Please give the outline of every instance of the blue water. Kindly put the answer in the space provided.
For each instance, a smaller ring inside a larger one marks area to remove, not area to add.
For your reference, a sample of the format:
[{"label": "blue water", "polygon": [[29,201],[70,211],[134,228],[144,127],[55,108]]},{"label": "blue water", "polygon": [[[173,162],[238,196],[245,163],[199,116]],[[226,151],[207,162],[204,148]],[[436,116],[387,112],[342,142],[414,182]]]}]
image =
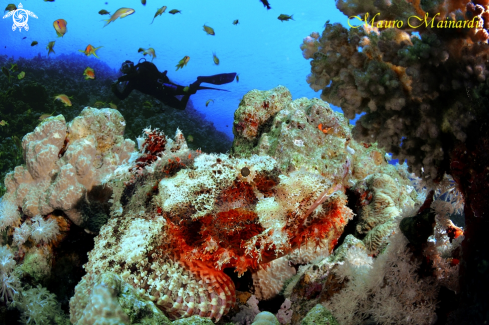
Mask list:
[{"label": "blue water", "polygon": [[[21,2],[25,10],[32,11],[38,18],[28,17],[29,31],[12,31],[12,17],[0,19],[0,55],[30,58],[39,54],[47,55],[46,43],[56,40],[53,56],[74,53],[83,56],[78,50],[83,49],[89,44],[95,47],[103,46],[97,53],[102,61],[117,70],[124,60],[138,61],[143,56],[136,51],[140,48],[155,48],[157,58],[153,61],[160,71],[168,70],[168,75],[172,81],[184,85],[192,83],[197,76],[231,72],[239,73],[240,81],[221,86],[232,92],[200,91],[191,97],[194,106],[221,131],[232,137],[233,114],[244,94],[253,89],[268,90],[280,84],[288,87],[294,99],[305,97],[312,98],[321,95],[312,90],[306,82],[306,77],[310,72],[310,62],[304,59],[300,48],[303,38],[315,31],[321,33],[327,20],[347,25],[347,18],[335,8],[335,1],[315,0],[302,1],[290,0],[270,0],[271,9],[267,10],[259,0],[222,0],[148,1],[144,7],[139,0],[125,1],[92,1],[58,0],[51,2],[36,0],[26,0]],[[118,19],[104,28],[105,21],[111,16],[97,14],[103,8],[111,13],[122,7],[134,8],[136,13],[122,19]],[[66,20],[68,32],[61,38],[56,35],[52,22],[61,18]],[[187,66],[177,71],[175,65],[186,55],[191,56]],[[169,8],[150,25],[156,10],[164,5]],[[205,23],[215,29],[215,36],[207,35],[202,28]],[[0,6],[2,10],[10,3],[20,6],[16,0],[0,0]],[[293,20],[282,22],[276,18],[281,14],[293,15]],[[220,66],[214,65],[212,55],[213,51],[220,58]],[[181,14],[172,15],[168,13],[172,9],[181,10]],[[36,47],[29,46],[33,40],[40,42]],[[214,103],[206,107],[207,99],[214,99]],[[238,26],[231,23],[236,19],[240,20]]]}]

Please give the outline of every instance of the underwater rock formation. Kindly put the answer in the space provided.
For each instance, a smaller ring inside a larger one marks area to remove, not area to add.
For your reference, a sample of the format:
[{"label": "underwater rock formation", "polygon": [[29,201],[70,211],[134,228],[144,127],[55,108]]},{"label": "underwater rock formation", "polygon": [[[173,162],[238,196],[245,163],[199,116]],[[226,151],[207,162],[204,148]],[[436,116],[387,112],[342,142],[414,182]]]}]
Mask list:
[{"label": "underwater rock formation", "polygon": [[91,204],[87,199],[88,194],[101,185],[104,177],[129,158],[134,149],[134,142],[128,139],[124,140],[123,135],[125,122],[122,116],[117,110],[109,109],[100,110],[93,108],[85,108],[80,115],[67,125],[62,115],[45,119],[35,130],[24,137],[22,143],[26,165],[16,167],[14,171],[8,174],[5,181],[7,189],[4,199],[22,208],[22,212],[31,218],[37,215],[47,215],[56,210],[60,210],[73,222],[78,226],[89,222],[90,215],[83,213],[84,207]]},{"label": "underwater rock formation", "polygon": [[[271,96],[276,90],[259,95],[256,91],[249,93],[260,99],[270,95],[269,106],[284,108],[269,117],[271,129],[262,128],[246,145],[247,151],[236,145],[233,150],[242,153],[234,156],[207,154],[188,149],[183,134],[178,130],[173,141],[158,130],[146,129],[138,142],[141,154],[135,161],[119,166],[104,184],[113,191],[111,212],[112,218],[102,228],[95,241],[95,249],[90,252],[84,280],[90,286],[90,279],[99,274],[113,272],[120,275],[124,281],[140,289],[172,319],[199,315],[218,320],[235,304],[235,290],[233,282],[222,270],[232,267],[239,275],[252,270],[256,286],[267,287],[267,292],[262,291],[262,298],[272,297],[279,292],[282,285],[268,286],[270,274],[264,266],[282,256],[285,262],[307,263],[320,256],[326,256],[334,248],[348,220],[352,218],[352,212],[346,205],[347,201],[344,189],[359,181],[354,175],[358,165],[360,177],[372,172],[383,171],[402,181],[403,193],[407,193],[409,181],[398,173],[395,167],[386,163],[380,150],[378,154],[382,158],[369,164],[360,166],[364,155],[370,156],[373,150],[351,141],[347,121],[331,110],[327,104],[319,100],[300,99],[292,102],[289,96]],[[265,142],[264,137],[276,144],[273,159],[261,144]],[[310,143],[295,144],[298,137],[305,139],[311,134],[318,138]],[[401,204],[413,205],[416,195],[410,198],[406,195]],[[325,125],[323,129],[317,128],[322,121]],[[337,123],[328,126],[328,120]],[[289,92],[282,87],[279,91]]]},{"label": "underwater rock formation", "polygon": [[489,139],[488,125],[489,63],[489,3],[485,1],[371,1],[343,0],[337,2],[337,7],[348,17],[358,16],[364,25],[348,30],[340,25],[327,22],[321,35],[316,32],[305,38],[301,48],[306,59],[311,59],[311,73],[306,79],[315,91],[322,90],[321,98],[340,107],[349,119],[363,112],[352,132],[358,141],[375,142],[401,161],[407,161],[409,169],[421,178],[421,185],[435,189],[447,173],[452,176],[465,202],[465,236],[460,273],[462,283],[461,292],[457,297],[458,311],[452,313],[452,323],[468,322],[478,324],[489,320],[485,311],[489,309],[488,286],[479,285],[489,277],[489,268],[480,266],[489,264],[489,250],[480,248],[489,246],[489,239],[485,232],[488,227],[489,193],[489,159],[487,155]]},{"label": "underwater rock formation", "polygon": [[[83,323],[99,310],[102,296],[113,306],[118,301],[127,316],[131,318],[125,308],[119,287],[131,286],[145,299],[158,308],[171,320],[198,315],[218,321],[236,305],[236,286],[224,270],[233,270],[240,275],[251,271],[255,287],[254,292],[262,299],[274,298],[295,274],[293,266],[323,260],[339,243],[345,227],[360,206],[371,199],[374,206],[381,195],[388,196],[396,203],[392,205],[379,204],[373,210],[385,218],[369,220],[368,213],[363,213],[360,226],[367,237],[371,228],[392,222],[400,210],[413,207],[417,202],[417,196],[404,169],[388,164],[382,149],[353,141],[347,120],[319,99],[300,99],[292,101],[285,86],[267,92],[250,92],[259,102],[267,95],[269,106],[282,108],[268,117],[267,127],[255,127],[256,133],[241,146],[235,141],[234,155],[208,154],[189,149],[182,133],[179,129],[172,140],[159,130],[146,128],[137,140],[139,152],[133,152],[134,142],[122,139],[122,118],[110,110],[88,108],[66,128],[62,117],[50,117],[30,136],[39,141],[38,150],[49,149],[54,132],[45,135],[41,131],[51,125],[66,130],[67,150],[58,157],[65,141],[59,142],[51,155],[55,162],[27,150],[32,171],[40,170],[40,176],[51,172],[53,182],[63,175],[61,166],[73,166],[73,188],[82,187],[81,194],[97,190],[97,198],[109,207],[110,217],[104,218],[79,203],[86,200],[83,195],[73,196],[74,208],[56,209],[57,216],[47,216],[46,220],[65,217],[84,225],[98,224],[92,231],[97,233],[94,249],[89,252],[84,276],[70,302],[71,321]],[[18,172],[28,173],[28,167],[18,167],[8,182],[7,193],[0,209],[16,212],[16,220],[8,224],[7,241],[14,243],[14,252],[20,252],[22,243],[11,238],[27,223],[29,227],[34,218],[24,212],[19,188],[31,189],[31,182],[21,183]],[[244,100],[242,104],[252,108],[243,117],[248,119],[268,108]],[[348,202],[350,194],[355,191],[365,201]],[[70,236],[69,227],[59,227],[62,236]],[[103,125],[110,130],[117,125],[116,133],[104,134]],[[102,161],[101,166],[85,162]],[[115,313],[124,323],[127,317]],[[27,263],[19,255],[18,264]],[[285,96],[273,96],[278,91]],[[240,105],[239,112],[247,111]]]},{"label": "underwater rock formation", "polygon": [[[1,74],[0,83],[0,197],[5,193],[4,179],[6,174],[23,163],[21,139],[38,125],[42,116],[51,115],[63,115],[66,121],[71,121],[87,106],[100,108],[105,107],[116,108],[123,116],[127,124],[124,130],[124,137],[134,140],[147,125],[158,127],[167,133],[173,133],[177,126],[194,140],[189,144],[193,149],[201,148],[208,152],[228,152],[233,141],[225,134],[217,130],[213,123],[207,120],[204,115],[196,110],[191,99],[183,112],[166,106],[152,97],[135,91],[124,101],[119,100],[111,91],[111,83],[119,77],[120,72],[112,69],[102,61],[94,57],[71,53],[47,57],[39,55],[30,59],[19,57],[14,58],[0,55],[0,67],[16,65],[26,74],[25,78],[11,83]],[[96,79],[86,80],[80,77],[80,73],[88,66],[96,71]],[[61,94],[69,96],[73,106],[66,106],[58,100],[53,103],[53,97]]]}]

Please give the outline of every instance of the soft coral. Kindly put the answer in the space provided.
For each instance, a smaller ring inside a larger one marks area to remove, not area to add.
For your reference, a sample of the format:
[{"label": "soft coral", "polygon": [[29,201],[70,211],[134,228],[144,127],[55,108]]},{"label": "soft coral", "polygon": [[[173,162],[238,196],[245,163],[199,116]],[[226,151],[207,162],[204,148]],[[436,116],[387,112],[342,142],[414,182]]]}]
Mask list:
[{"label": "soft coral", "polygon": [[9,248],[5,246],[1,246],[0,249],[0,301],[6,304],[9,300],[13,300],[13,296],[19,292],[20,288],[20,282],[16,272],[12,271],[16,264],[12,253]]},{"label": "soft coral", "polygon": [[57,222],[53,219],[44,220],[42,216],[39,215],[32,218],[32,229],[31,236],[36,243],[42,242],[48,243],[51,241],[56,239],[57,235],[59,235],[59,227]]}]

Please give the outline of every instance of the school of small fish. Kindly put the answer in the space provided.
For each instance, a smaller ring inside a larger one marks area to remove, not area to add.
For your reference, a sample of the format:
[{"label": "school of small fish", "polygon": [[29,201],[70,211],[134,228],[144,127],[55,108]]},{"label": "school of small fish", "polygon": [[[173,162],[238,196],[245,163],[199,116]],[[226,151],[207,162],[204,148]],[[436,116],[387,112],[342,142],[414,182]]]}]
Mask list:
[{"label": "school of small fish", "polygon": [[[131,8],[122,7],[112,14],[104,9],[98,11],[98,15],[110,15],[110,18],[105,20],[105,27],[119,18],[124,18],[135,13],[135,9]],[[53,26],[58,37],[64,37],[67,32],[67,20],[59,18],[53,22]],[[94,47],[89,43],[84,50],[77,50],[88,56],[92,55],[99,59],[96,51],[104,46]],[[144,56],[149,55],[152,62],[156,57],[156,53],[155,49],[150,47],[149,49],[139,48],[137,53],[142,53]],[[2,73],[7,77],[9,82],[12,76],[11,72],[17,71],[18,68],[16,64],[10,68],[2,67]],[[70,96],[63,94],[55,96],[55,100],[59,100],[66,106],[71,106]],[[95,79],[95,71],[88,66],[83,73],[84,79]],[[190,60],[190,56],[185,55],[176,66],[178,70],[186,66]],[[162,6],[156,10],[153,19],[150,24],[152,24],[156,18],[166,12],[168,6]],[[203,28],[207,35],[216,36],[215,29],[204,23]],[[49,41],[46,47],[48,51],[48,56],[52,53],[57,53],[54,51],[55,41]],[[292,15],[281,14],[277,17],[281,22],[286,21],[293,20]],[[8,4],[4,11],[13,11],[18,9],[15,4]],[[266,0],[259,0],[267,10],[271,9],[270,3]],[[213,56],[213,61],[215,65],[220,65],[220,60],[214,51]],[[182,10],[172,9],[167,12],[173,15],[178,13],[182,14]],[[18,80],[25,78],[25,72],[21,71],[17,76]],[[146,102],[142,105],[145,107],[152,107],[152,103]],[[239,24],[239,20],[235,19],[231,23],[236,26]],[[98,101],[94,105],[95,107],[106,103]],[[205,105],[207,106],[215,100],[209,99]],[[37,41],[32,41],[31,46],[39,45]],[[113,108],[118,108],[114,103],[108,103]],[[52,115],[48,114],[45,114],[40,117],[46,118]],[[142,5],[146,5],[147,0],[141,0]],[[239,75],[236,75],[236,82],[239,82]],[[46,2],[53,2],[56,0],[43,0]]]}]

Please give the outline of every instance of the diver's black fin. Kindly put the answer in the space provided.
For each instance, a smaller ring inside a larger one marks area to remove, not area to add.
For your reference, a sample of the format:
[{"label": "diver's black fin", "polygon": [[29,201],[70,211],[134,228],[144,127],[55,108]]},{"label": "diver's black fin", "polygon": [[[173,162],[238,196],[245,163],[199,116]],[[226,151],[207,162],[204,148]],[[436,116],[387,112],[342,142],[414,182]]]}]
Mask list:
[{"label": "diver's black fin", "polygon": [[220,74],[209,76],[201,76],[197,77],[197,80],[201,82],[213,84],[218,85],[229,83],[233,81],[234,81],[235,77],[236,77],[236,73],[223,73],[225,74]]},{"label": "diver's black fin", "polygon": [[198,86],[197,90],[207,89],[212,90],[217,90],[231,92],[228,90],[222,89],[210,87],[200,86]]}]

